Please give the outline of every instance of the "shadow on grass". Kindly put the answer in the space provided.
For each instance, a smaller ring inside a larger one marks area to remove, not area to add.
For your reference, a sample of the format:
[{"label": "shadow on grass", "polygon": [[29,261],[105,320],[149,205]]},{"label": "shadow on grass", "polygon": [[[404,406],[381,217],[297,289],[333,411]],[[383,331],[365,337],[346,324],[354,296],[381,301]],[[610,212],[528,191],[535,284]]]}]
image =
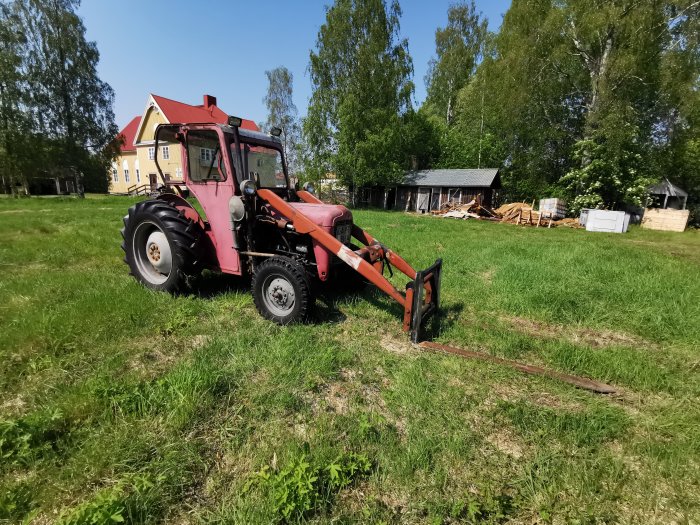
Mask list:
[{"label": "shadow on grass", "polygon": [[228,293],[235,292],[245,293],[250,292],[250,280],[248,277],[236,276],[228,274],[214,272],[205,270],[202,274],[195,279],[191,286],[190,294],[205,299],[215,299],[220,296]]},{"label": "shadow on grass", "polygon": [[[389,298],[369,283],[361,290],[350,291],[342,289],[335,289],[330,286],[322,286],[315,290],[316,301],[314,310],[309,320],[310,324],[332,324],[344,322],[348,317],[339,309],[339,304],[352,300],[366,301],[377,308],[389,312],[399,323],[403,322],[404,308]],[[250,278],[206,271],[195,280],[189,293],[203,299],[215,299],[220,296],[229,293],[250,293]],[[424,323],[420,340],[432,340],[451,327],[456,321],[464,308],[463,303],[453,303],[446,305],[441,305],[439,311]]]}]

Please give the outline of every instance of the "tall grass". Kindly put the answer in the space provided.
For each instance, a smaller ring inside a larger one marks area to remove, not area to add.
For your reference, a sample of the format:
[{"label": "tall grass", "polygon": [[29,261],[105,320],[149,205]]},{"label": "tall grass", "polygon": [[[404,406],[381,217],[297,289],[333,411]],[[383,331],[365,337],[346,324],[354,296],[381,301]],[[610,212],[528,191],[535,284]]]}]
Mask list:
[{"label": "tall grass", "polygon": [[81,201],[61,198],[0,201],[0,522],[131,523],[210,522],[214,523],[311,522],[443,523],[556,522],[692,523],[700,519],[698,463],[700,308],[700,234],[671,234],[633,229],[626,235],[593,234],[578,230],[525,228],[474,221],[458,221],[375,211],[355,211],[356,221],[420,268],[444,258],[443,315],[431,324],[430,335],[437,340],[611,382],[622,388],[619,396],[601,397],[546,378],[530,377],[496,365],[419,352],[400,330],[400,309],[371,288],[359,295],[322,295],[311,323],[277,328],[258,317],[245,282],[206,273],[192,294],[175,297],[149,292],[129,277],[119,248],[121,219],[133,198],[94,197]]}]

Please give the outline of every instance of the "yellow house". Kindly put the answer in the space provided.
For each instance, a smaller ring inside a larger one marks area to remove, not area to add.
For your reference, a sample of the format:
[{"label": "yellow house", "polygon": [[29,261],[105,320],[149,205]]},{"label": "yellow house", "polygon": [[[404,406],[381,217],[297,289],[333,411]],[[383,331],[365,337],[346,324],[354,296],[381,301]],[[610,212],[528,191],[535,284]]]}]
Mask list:
[{"label": "yellow house", "polygon": [[[217,107],[216,98],[210,95],[204,95],[202,105],[195,106],[150,94],[142,116],[134,117],[120,133],[120,137],[123,143],[121,155],[112,162],[110,177],[110,194],[134,194],[152,191],[162,184],[155,163],[155,148],[154,131],[159,124],[178,123],[214,123],[225,124],[228,118],[227,114]],[[177,143],[159,143],[158,161],[166,180],[174,182],[181,181],[183,176],[182,155],[182,147]],[[244,119],[242,125],[245,129],[260,130],[254,122]]]}]

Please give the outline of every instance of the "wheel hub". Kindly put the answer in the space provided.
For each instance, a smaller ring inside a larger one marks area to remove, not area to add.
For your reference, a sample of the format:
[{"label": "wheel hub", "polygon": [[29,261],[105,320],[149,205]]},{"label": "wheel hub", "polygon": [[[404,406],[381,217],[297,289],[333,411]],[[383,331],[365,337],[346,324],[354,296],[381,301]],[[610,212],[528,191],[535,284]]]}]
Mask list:
[{"label": "wheel hub", "polygon": [[161,257],[160,250],[159,246],[155,243],[152,243],[148,248],[148,257],[150,261],[154,264],[158,263]]},{"label": "wheel hub", "polygon": [[172,264],[172,255],[169,242],[164,233],[159,230],[151,232],[146,241],[145,252],[147,260],[152,266],[154,270],[160,274],[167,276],[171,270]]},{"label": "wheel hub", "polygon": [[294,307],[295,301],[295,296],[294,289],[291,283],[282,277],[275,277],[266,283],[265,298],[268,308],[280,316],[285,315]]}]

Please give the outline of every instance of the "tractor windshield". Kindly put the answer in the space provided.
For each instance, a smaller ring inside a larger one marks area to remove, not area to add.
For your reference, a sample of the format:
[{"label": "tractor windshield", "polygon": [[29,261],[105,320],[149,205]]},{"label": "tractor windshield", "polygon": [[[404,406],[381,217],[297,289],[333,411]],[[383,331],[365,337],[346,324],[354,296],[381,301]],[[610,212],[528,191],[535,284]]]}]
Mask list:
[{"label": "tractor windshield", "polygon": [[[276,189],[281,188],[288,188],[287,180],[283,164],[281,152],[276,149],[253,144],[241,143],[241,148],[243,165],[247,175],[245,178],[249,178],[255,181],[257,187],[262,188]],[[235,144],[231,144],[232,155],[235,157]]]}]

